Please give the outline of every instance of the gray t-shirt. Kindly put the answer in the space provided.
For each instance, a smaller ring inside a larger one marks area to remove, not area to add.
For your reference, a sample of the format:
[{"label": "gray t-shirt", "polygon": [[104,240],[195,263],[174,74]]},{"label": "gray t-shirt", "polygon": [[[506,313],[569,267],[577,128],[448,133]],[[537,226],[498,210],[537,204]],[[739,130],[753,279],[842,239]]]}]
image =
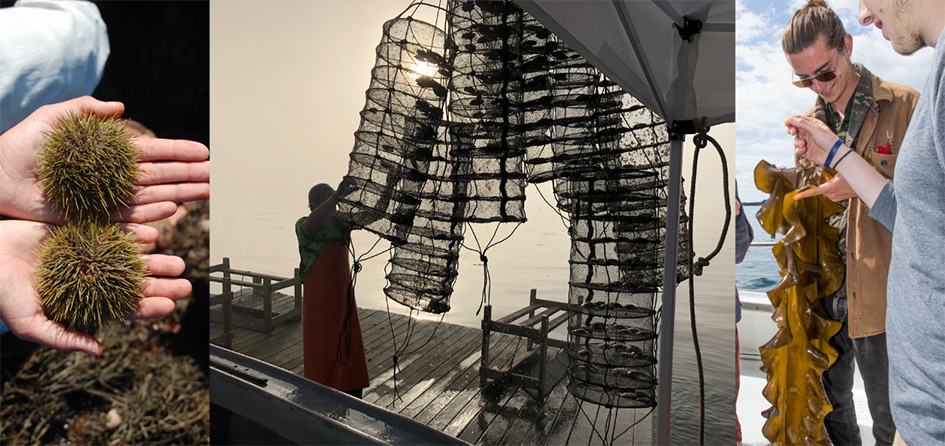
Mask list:
[{"label": "gray t-shirt", "polygon": [[903,142],[895,171],[896,184],[887,183],[869,214],[893,231],[892,248],[887,288],[887,309],[886,318],[890,400],[894,422],[905,442],[911,445],[945,444],[945,30],[936,43],[931,71],[922,91]]}]

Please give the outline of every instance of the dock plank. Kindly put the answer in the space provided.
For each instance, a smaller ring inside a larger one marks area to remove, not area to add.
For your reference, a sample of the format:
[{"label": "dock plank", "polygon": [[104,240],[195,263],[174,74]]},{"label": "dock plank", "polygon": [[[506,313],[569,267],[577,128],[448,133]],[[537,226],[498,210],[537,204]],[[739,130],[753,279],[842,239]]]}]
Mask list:
[{"label": "dock plank", "polygon": [[436,381],[447,378],[457,363],[462,362],[463,358],[469,356],[478,345],[475,340],[467,337],[460,339],[452,345],[444,345],[439,351],[428,354],[417,354],[418,359],[405,370],[405,385],[409,390],[405,392],[400,392],[396,399],[391,392],[384,394],[378,393],[379,397],[374,403],[382,407],[390,407],[399,404],[408,405],[416,399],[421,397]]},{"label": "dock plank", "polygon": [[[437,429],[452,435],[458,435],[467,424],[478,417],[483,408],[487,406],[489,402],[502,397],[502,393],[507,386],[490,383],[480,390],[471,392],[464,392],[461,398],[457,398],[440,412],[430,425]],[[494,336],[492,347],[501,349],[500,353],[496,354],[489,364],[502,364],[514,357],[519,343],[510,336]],[[473,382],[479,382],[478,368],[477,368]]]},{"label": "dock plank", "polygon": [[[541,405],[535,400],[531,392],[506,382],[491,382],[481,386],[479,375],[482,333],[479,329],[432,320],[423,320],[378,310],[359,308],[359,315],[371,383],[364,393],[364,400],[475,444],[485,445],[580,444],[600,444],[587,417],[598,418],[598,430],[603,430],[604,412],[582,415],[578,401],[566,390],[566,378],[552,388]],[[263,333],[234,327],[233,350],[258,358],[301,375],[303,368],[302,321],[285,321],[275,327],[271,333]],[[490,345],[490,368],[505,369],[526,352],[526,342],[519,337],[493,332]],[[620,414],[616,428],[618,433],[637,416],[631,412]],[[650,433],[629,432],[619,443],[632,438],[650,440]],[[393,358],[398,349],[397,391],[395,395]],[[222,324],[212,322],[210,333],[222,334]],[[548,355],[560,355],[560,350],[551,348]],[[279,308],[291,306],[291,300],[286,299]],[[597,411],[596,406],[586,404],[585,410]],[[403,346],[409,330],[410,342]]]},{"label": "dock plank", "polygon": [[[457,413],[463,409],[474,396],[482,390],[479,386],[479,361],[481,357],[481,349],[476,355],[476,361],[465,369],[462,374],[449,384],[441,393],[448,398],[439,398],[431,402],[413,417],[417,421],[438,429],[442,429],[454,418]],[[500,356],[507,347],[512,343],[506,343],[502,345],[494,346],[493,353]]]},{"label": "dock plank", "polygon": [[[435,359],[442,360],[456,353],[457,343],[469,338],[464,336],[466,328],[453,325],[436,326],[435,324],[428,324],[413,333],[412,337],[406,345],[401,344],[398,348],[403,350],[398,356],[398,376],[402,379],[409,380],[413,378],[415,374],[430,366],[430,360]],[[377,397],[383,396],[383,389],[378,385]],[[382,367],[386,365],[392,368],[393,350],[390,364],[378,364]],[[383,380],[377,383],[382,384]],[[432,342],[435,338],[437,342]]]},{"label": "dock plank", "polygon": [[[493,420],[482,434],[478,442],[480,444],[520,444],[522,438],[533,423],[528,422],[535,418],[542,405],[532,395],[534,389],[518,389],[515,394],[521,396],[517,401],[514,397],[512,402],[500,410],[497,417]],[[567,365],[566,353],[562,352],[546,360],[548,367],[547,373],[552,380],[555,375],[560,376],[564,375]],[[532,374],[537,377],[537,372]],[[549,399],[549,394],[544,397]]]},{"label": "dock plank", "polygon": [[[413,330],[410,339],[406,339],[406,328],[403,336],[398,337],[396,342],[388,341],[385,348],[375,351],[370,356],[378,359],[369,369],[372,384],[366,391],[364,398],[367,402],[372,402],[377,398],[394,389],[396,373],[397,385],[402,387],[404,379],[408,376],[404,374],[405,369],[422,355],[418,352],[409,353],[427,340],[432,338],[435,329],[434,325],[418,323],[419,328]],[[394,359],[397,355],[397,369],[394,368]],[[399,350],[404,350],[401,354],[397,354]]]},{"label": "dock plank", "polygon": [[501,444],[516,445],[535,445],[544,444],[562,411],[566,398],[570,397],[566,386],[558,385],[553,388],[546,398],[542,405],[536,408],[536,412],[527,419],[521,416],[510,428],[510,433]]}]

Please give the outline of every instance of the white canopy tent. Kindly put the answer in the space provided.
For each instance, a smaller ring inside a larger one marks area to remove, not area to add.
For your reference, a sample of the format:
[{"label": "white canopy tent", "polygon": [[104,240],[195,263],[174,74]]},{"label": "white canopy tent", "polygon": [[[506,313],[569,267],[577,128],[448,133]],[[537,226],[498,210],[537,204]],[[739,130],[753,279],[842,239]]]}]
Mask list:
[{"label": "white canopy tent", "polygon": [[683,142],[686,134],[695,133],[695,123],[705,119],[706,126],[735,121],[735,0],[591,0],[587,1],[543,0],[515,0],[518,4],[615,82],[661,116],[669,127],[671,138],[669,205],[668,213],[661,324],[657,426],[657,445],[669,444],[669,432],[676,277],[677,236],[678,232]]}]

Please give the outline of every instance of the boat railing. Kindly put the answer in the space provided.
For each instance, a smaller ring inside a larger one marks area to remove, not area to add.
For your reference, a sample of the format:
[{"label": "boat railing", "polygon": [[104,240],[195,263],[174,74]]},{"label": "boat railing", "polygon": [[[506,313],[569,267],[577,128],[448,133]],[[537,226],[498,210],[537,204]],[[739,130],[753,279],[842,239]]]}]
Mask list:
[{"label": "boat railing", "polygon": [[239,436],[249,431],[257,437],[262,444],[349,444],[394,445],[470,445],[464,441],[422,424],[414,420],[369,403],[257,359],[214,345],[210,345],[210,388],[213,404],[223,409],[217,413],[219,423],[213,425],[221,444],[240,444],[244,438]]}]

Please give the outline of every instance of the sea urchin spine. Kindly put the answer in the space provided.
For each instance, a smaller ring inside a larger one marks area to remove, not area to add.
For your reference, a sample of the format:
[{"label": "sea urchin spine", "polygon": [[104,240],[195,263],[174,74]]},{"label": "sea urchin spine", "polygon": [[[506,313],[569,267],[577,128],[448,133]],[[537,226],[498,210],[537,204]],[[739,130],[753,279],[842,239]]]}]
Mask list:
[{"label": "sea urchin spine", "polygon": [[37,289],[43,298],[42,302],[50,317],[69,326],[85,328],[99,327],[110,320],[124,317],[128,313],[136,309],[136,300],[143,297],[142,286],[145,274],[145,262],[140,255],[138,246],[131,235],[123,231],[120,225],[90,221],[82,222],[72,222],[54,229],[40,250],[40,266],[36,273]]},{"label": "sea urchin spine", "polygon": [[139,150],[124,129],[126,124],[116,119],[105,119],[90,113],[81,118],[71,113],[59,121],[59,127],[47,133],[46,138],[38,157],[37,176],[46,196],[46,201],[67,220],[107,220],[109,214],[131,205],[135,187],[142,174],[137,161]]}]

